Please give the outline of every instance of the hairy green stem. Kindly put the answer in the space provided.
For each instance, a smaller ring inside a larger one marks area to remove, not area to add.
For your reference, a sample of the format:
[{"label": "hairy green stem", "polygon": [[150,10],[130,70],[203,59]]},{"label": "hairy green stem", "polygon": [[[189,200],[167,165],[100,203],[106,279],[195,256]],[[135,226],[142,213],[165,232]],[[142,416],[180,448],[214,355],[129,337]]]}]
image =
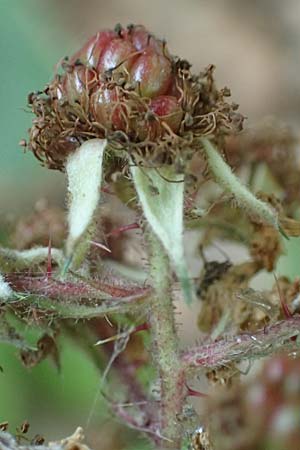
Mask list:
[{"label": "hairy green stem", "polygon": [[272,226],[282,233],[283,231],[280,227],[278,220],[278,214],[270,205],[257,198],[238,178],[233,172],[230,166],[226,163],[221,155],[210,140],[206,138],[202,138],[200,139],[206,158],[207,164],[217,183],[227,192],[233,195],[239,207],[244,209],[251,216],[257,217],[259,220]]},{"label": "hairy green stem", "polygon": [[150,254],[149,256],[150,264],[150,272],[154,293],[151,304],[150,316],[150,320],[153,342],[153,358],[159,374],[161,394],[160,425],[160,435],[165,439],[162,439],[162,448],[180,449],[181,437],[181,428],[178,424],[177,419],[182,410],[185,392],[184,391],[184,380],[180,362],[178,343],[178,338],[175,325],[174,310],[171,294],[171,278],[168,258],[164,250],[162,245],[155,235],[149,231],[148,238]]}]

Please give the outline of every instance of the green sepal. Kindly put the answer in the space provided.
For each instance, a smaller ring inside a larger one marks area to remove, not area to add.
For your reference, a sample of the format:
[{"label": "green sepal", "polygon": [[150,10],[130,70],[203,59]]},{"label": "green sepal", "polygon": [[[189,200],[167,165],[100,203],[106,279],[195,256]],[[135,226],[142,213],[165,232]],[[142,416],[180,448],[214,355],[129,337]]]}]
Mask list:
[{"label": "green sepal", "polygon": [[184,255],[183,236],[183,211],[184,189],[184,175],[175,173],[173,166],[167,166],[158,169],[132,166],[131,171],[136,191],[146,219],[155,234],[161,242],[169,258],[181,285],[185,300],[190,305],[194,296],[193,286],[188,271]]}]

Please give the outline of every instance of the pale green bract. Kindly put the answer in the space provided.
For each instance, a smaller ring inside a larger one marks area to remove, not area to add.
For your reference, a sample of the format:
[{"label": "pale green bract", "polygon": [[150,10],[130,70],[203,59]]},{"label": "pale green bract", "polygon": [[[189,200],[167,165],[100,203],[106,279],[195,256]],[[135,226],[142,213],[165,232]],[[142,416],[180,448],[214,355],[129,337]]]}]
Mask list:
[{"label": "pale green bract", "polygon": [[107,140],[97,139],[93,139],[83,143],[77,150],[68,157],[66,164],[66,171],[68,179],[68,190],[70,195],[69,204],[68,223],[69,231],[66,243],[66,256],[70,258],[90,226],[100,198],[100,191],[102,176],[103,155],[107,144]]},{"label": "pale green bract", "polygon": [[131,171],[136,191],[146,219],[155,234],[161,242],[168,255],[172,265],[180,282],[186,302],[190,304],[194,296],[193,287],[188,272],[184,256],[183,237],[183,210],[184,188],[184,175],[175,173],[174,169],[170,166],[157,169],[134,166],[132,166]]}]

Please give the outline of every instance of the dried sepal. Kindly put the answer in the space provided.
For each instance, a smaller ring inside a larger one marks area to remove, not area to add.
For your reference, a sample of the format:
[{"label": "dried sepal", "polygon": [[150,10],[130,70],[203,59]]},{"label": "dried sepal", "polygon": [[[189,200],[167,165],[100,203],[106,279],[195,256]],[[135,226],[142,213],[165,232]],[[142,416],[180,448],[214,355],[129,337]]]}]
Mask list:
[{"label": "dried sepal", "polygon": [[25,349],[21,350],[20,356],[23,363],[26,368],[31,368],[35,366],[48,357],[51,357],[55,365],[58,369],[60,368],[59,351],[56,343],[54,337],[50,336],[50,335],[46,333],[41,336],[37,342],[35,349]]}]

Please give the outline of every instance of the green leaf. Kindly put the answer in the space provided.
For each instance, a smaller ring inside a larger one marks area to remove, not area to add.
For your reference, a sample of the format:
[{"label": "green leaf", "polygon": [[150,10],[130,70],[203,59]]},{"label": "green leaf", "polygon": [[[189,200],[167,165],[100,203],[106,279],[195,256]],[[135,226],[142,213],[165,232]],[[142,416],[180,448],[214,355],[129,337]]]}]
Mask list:
[{"label": "green leaf", "polygon": [[184,256],[183,237],[183,214],[184,182],[183,175],[175,173],[174,169],[170,166],[158,169],[133,166],[131,171],[136,190],[145,216],[154,233],[158,237],[167,253],[177,275],[180,281],[186,302],[190,304],[193,298],[193,290]]}]

